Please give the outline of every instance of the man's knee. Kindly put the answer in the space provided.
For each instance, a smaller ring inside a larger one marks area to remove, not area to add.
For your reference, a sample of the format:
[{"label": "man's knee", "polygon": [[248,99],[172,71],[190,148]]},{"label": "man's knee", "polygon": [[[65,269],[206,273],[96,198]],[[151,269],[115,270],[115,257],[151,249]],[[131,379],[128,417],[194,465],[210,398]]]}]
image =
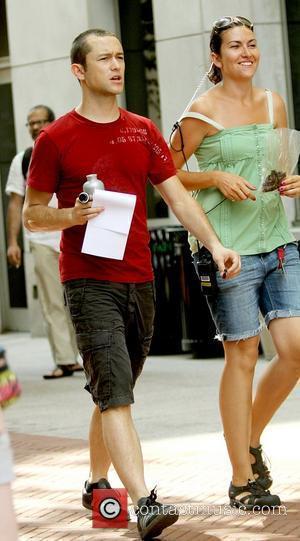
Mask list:
[{"label": "man's knee", "polygon": [[101,415],[104,419],[105,416],[112,415],[126,415],[131,414],[131,404],[125,404],[127,405],[122,405],[114,406],[112,405],[108,406],[103,412],[99,407]]}]

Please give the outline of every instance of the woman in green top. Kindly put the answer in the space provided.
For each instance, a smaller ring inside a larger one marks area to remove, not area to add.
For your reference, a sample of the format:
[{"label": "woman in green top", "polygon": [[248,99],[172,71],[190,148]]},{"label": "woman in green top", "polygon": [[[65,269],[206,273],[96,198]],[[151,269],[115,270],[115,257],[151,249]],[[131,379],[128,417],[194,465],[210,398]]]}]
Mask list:
[{"label": "woman in green top", "polygon": [[[276,190],[266,193],[258,189],[261,183],[266,139],[274,128],[286,127],[286,112],[282,98],[277,94],[254,86],[252,81],[258,65],[260,55],[251,22],[242,17],[224,17],[214,23],[210,41],[212,65],[207,77],[216,85],[196,99],[180,119],[179,129],[174,132],[171,147],[178,174],[186,189],[190,190],[204,208],[222,243],[227,247],[237,250],[242,255],[242,271],[238,277],[225,281],[217,276],[218,293],[208,299],[219,337],[224,342],[225,364],[220,387],[220,407],[226,441],[233,472],[229,493],[231,505],[247,508],[280,505],[280,498],[267,490],[272,484],[270,473],[263,460],[260,439],[263,430],[278,408],[294,387],[300,375],[300,262],[295,239],[289,230],[281,196],[297,197],[300,193],[300,176],[288,176]],[[259,337],[261,330],[259,311],[263,314],[278,353],[269,365],[258,386],[253,404],[252,397],[253,375],[258,356]],[[181,171],[185,158],[189,158],[193,153],[197,157],[199,172]],[[191,251],[196,259],[197,243],[190,236]]]}]

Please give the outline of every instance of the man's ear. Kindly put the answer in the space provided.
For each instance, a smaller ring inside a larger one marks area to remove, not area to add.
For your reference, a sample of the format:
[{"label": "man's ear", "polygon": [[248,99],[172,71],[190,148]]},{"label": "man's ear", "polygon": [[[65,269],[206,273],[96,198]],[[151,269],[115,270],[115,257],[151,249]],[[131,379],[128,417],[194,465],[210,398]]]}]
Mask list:
[{"label": "man's ear", "polygon": [[73,74],[79,81],[79,82],[85,79],[85,72],[84,67],[80,64],[75,63],[71,65],[71,70]]},{"label": "man's ear", "polygon": [[222,63],[219,55],[213,52],[211,54],[211,62],[218,68],[222,68]]}]

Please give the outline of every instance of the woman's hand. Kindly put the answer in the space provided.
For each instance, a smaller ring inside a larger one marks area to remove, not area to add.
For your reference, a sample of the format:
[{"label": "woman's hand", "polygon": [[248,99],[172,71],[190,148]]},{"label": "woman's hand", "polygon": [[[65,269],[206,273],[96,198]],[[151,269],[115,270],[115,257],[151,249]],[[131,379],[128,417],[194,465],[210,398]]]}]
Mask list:
[{"label": "woman's hand", "polygon": [[253,194],[253,190],[256,190],[256,187],[247,181],[243,178],[237,175],[230,173],[218,171],[214,171],[214,183],[215,187],[219,189],[227,199],[229,199],[232,201],[240,201],[248,199],[255,201],[256,199],[255,195]]},{"label": "woman's hand", "polygon": [[280,184],[279,191],[280,195],[283,195],[289,197],[295,198],[300,196],[300,176],[298,175],[287,176]]}]

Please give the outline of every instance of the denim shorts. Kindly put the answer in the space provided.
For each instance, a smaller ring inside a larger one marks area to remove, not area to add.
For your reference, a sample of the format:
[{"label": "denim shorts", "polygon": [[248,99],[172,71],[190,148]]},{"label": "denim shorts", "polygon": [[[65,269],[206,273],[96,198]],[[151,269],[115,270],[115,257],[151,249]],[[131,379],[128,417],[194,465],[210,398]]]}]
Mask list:
[{"label": "denim shorts", "polygon": [[66,301],[69,308],[76,335],[78,348],[82,358],[87,380],[86,389],[91,393],[93,400],[103,411],[111,407],[128,405],[134,402],[133,389],[135,383],[142,370],[146,358],[149,352],[153,331],[153,326],[155,307],[155,295],[153,282],[139,283],[119,283],[89,279],[70,280],[64,284]]},{"label": "denim shorts", "polygon": [[300,263],[297,243],[289,243],[285,248],[284,270],[278,269],[278,262],[277,249],[268,253],[241,256],[242,267],[239,275],[231,279],[223,280],[217,272],[217,279],[219,290],[215,298],[208,298],[208,302],[217,330],[218,338],[225,341],[234,341],[248,338],[260,334],[262,327],[259,318],[259,310],[263,316],[267,327],[273,319],[280,318],[300,317]]}]

